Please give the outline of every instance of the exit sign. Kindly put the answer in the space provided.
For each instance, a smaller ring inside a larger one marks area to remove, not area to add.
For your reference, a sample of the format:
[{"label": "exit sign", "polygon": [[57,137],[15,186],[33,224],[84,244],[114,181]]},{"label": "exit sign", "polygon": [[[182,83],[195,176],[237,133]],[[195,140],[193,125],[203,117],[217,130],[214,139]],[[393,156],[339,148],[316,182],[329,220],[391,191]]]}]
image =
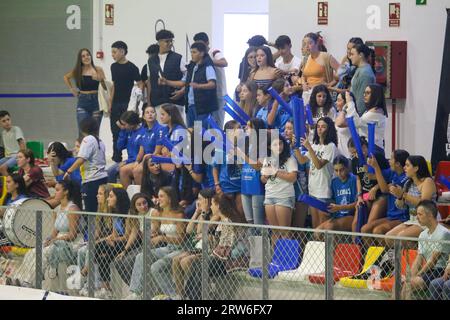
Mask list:
[{"label": "exit sign", "polygon": [[416,5],[426,5],[427,4],[427,0],[416,0]]}]

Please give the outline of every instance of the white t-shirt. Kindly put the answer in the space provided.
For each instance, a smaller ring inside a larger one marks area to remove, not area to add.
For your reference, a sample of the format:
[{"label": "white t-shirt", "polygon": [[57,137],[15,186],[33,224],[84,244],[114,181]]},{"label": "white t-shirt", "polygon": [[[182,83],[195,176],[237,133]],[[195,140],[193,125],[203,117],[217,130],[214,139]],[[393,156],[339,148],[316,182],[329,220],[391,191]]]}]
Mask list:
[{"label": "white t-shirt", "polygon": [[82,141],[79,152],[77,157],[86,160],[83,165],[81,171],[82,178],[82,182],[85,183],[98,180],[107,177],[107,173],[105,170],[106,165],[105,152],[105,145],[100,139],[99,143],[94,136],[90,135],[85,137]]},{"label": "white t-shirt", "polygon": [[[168,55],[168,53],[163,53],[165,54],[158,54],[160,60],[160,64],[161,70],[164,70],[165,63]],[[182,58],[180,61],[180,69],[182,73],[185,73],[187,71],[185,63]]]},{"label": "white t-shirt", "polygon": [[427,262],[431,259],[433,252],[441,252],[441,255],[435,265],[435,268],[446,268],[447,264],[447,259],[450,252],[450,245],[439,242],[427,241],[425,240],[444,241],[450,241],[450,232],[445,227],[440,224],[439,223],[433,233],[429,234],[429,229],[427,228],[419,235],[418,252],[424,257]]},{"label": "white t-shirt", "polygon": [[294,68],[295,69],[297,73],[300,69],[301,64],[301,60],[299,57],[295,56],[294,56],[290,62],[286,64],[283,60],[283,57],[279,57],[276,61],[275,64],[276,68],[277,68],[285,72],[294,72]]},{"label": "white t-shirt", "polygon": [[319,198],[326,199],[331,198],[332,194],[331,187],[331,182],[333,174],[333,165],[332,163],[335,157],[336,153],[336,147],[334,143],[330,143],[325,145],[312,144],[312,148],[319,159],[328,160],[328,163],[323,167],[320,170],[316,168],[310,156],[309,152],[305,155],[310,159],[309,182],[309,194],[314,197]]},{"label": "white t-shirt", "polygon": [[386,126],[386,117],[383,113],[377,112],[367,111],[361,116],[359,125],[356,122],[356,116],[355,119],[355,126],[357,126],[359,130],[359,135],[368,138],[368,123],[376,123],[375,130],[375,144],[380,147],[384,149],[385,132]]},{"label": "white t-shirt", "polygon": [[[351,136],[351,135],[350,131],[348,127],[342,128],[336,127],[338,139],[338,147],[339,153],[347,158],[350,158],[350,153],[348,149],[348,141],[350,140]],[[354,102],[351,102],[347,104],[347,112],[345,116],[349,117],[353,116],[354,118],[358,116],[356,111]]]},{"label": "white t-shirt", "polygon": [[[220,67],[214,66],[216,73],[216,89],[218,98],[222,98],[223,96],[227,94],[226,79],[225,72],[224,68]],[[224,58],[222,52],[216,49],[210,49],[209,52],[210,57],[214,60],[220,60]],[[213,51],[216,51],[216,53],[213,57]]]},{"label": "white t-shirt", "polygon": [[20,139],[24,139],[24,136],[22,131],[19,127],[15,126],[13,126],[9,131],[5,130],[2,131],[2,140],[5,151],[5,156],[8,157],[16,155],[20,150],[20,147],[18,141]]},{"label": "white t-shirt", "polygon": [[[277,198],[281,199],[293,197],[295,196],[294,184],[282,179],[277,177],[275,178],[269,178],[265,186],[265,196],[269,198]],[[298,166],[297,162],[294,157],[291,156],[283,165],[279,167],[279,171],[288,172],[298,172]],[[273,167],[277,167],[278,160],[272,157],[264,158],[263,164],[263,168],[267,167],[271,164]]]}]

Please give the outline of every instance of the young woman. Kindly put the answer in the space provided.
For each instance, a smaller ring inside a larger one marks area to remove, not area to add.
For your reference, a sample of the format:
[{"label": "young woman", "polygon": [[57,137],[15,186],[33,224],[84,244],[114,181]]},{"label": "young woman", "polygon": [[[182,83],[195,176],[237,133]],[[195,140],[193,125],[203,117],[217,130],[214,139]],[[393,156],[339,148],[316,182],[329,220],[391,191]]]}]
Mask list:
[{"label": "young woman", "polygon": [[336,101],[336,107],[338,114],[335,121],[339,144],[338,147],[339,153],[350,159],[351,155],[348,148],[348,142],[351,138],[351,134],[346,122],[346,117],[357,116],[357,113],[355,103],[355,99],[353,93],[346,91],[338,94]]},{"label": "young woman", "polygon": [[143,111],[143,135],[139,141],[139,152],[137,156],[136,161],[140,164],[133,171],[133,176],[136,184],[140,185],[142,183],[143,163],[143,159],[145,159],[145,156],[150,155],[154,153],[156,148],[157,142],[162,137],[167,135],[167,126],[160,125],[156,118],[157,113],[155,108],[150,105],[144,104]]},{"label": "young woman", "polygon": [[364,101],[366,106],[366,110],[360,118],[359,124],[355,116],[355,124],[359,129],[360,136],[368,137],[368,123],[375,123],[375,144],[378,150],[384,152],[386,123],[388,115],[386,105],[384,90],[382,86],[377,84],[372,84],[367,86],[364,92]]},{"label": "young woman", "polygon": [[[386,214],[387,202],[387,198],[381,191],[375,175],[368,173],[367,166],[360,166],[358,156],[353,139],[350,139],[348,143],[348,148],[352,156],[351,161],[352,173],[357,176],[359,201],[358,204],[365,204],[370,212],[368,216],[367,224],[384,217]],[[389,168],[389,165],[383,155],[377,151],[374,155],[380,166],[381,170],[385,170]],[[360,142],[364,156],[368,158],[368,143],[365,137],[361,137]],[[358,215],[355,215],[352,230],[356,233],[358,221]]]},{"label": "young woman", "polygon": [[241,191],[242,205],[247,223],[261,225],[265,224],[264,200],[265,188],[261,181],[261,171],[262,164],[257,157],[260,155],[260,141],[262,130],[267,129],[266,124],[264,121],[258,118],[253,118],[248,123],[246,129],[249,138],[246,144],[248,147],[248,157],[242,166],[241,173]]},{"label": "young woman", "polygon": [[[75,214],[70,214],[71,211],[81,211],[82,207],[80,190],[78,185],[71,181],[61,181],[56,186],[56,192],[55,197],[60,203],[53,213],[53,229],[51,235],[44,241],[42,256],[43,271],[45,276],[51,279],[56,278],[58,265],[63,262],[69,265],[74,263],[76,259],[76,252],[74,248],[78,233],[78,225],[79,215]],[[18,286],[35,287],[35,274],[36,254],[35,249],[31,249],[25,256],[19,268],[14,271],[14,284]]]},{"label": "young woman", "polygon": [[363,44],[363,39],[356,37],[351,38],[347,44],[347,54],[343,58],[339,67],[337,71],[337,75],[339,79],[339,82],[333,90],[335,90],[339,93],[345,93],[344,91],[350,88],[351,82],[356,70],[357,66],[352,63],[352,49],[358,44]]},{"label": "young woman", "polygon": [[[285,126],[286,122],[290,119],[291,115],[279,106],[278,101],[275,100],[272,105],[271,109],[268,111],[267,120],[268,127],[278,129],[281,134],[283,133]],[[277,92],[278,92],[281,97],[284,101],[289,102],[290,98],[292,94],[292,89],[288,81],[283,78],[273,81],[272,88]]]},{"label": "young woman", "polygon": [[250,80],[242,85],[240,93],[240,100],[239,104],[242,110],[251,118],[255,116],[258,111],[257,94],[258,86],[255,81]]},{"label": "young woman", "polygon": [[98,206],[97,199],[97,194],[99,186],[107,183],[107,173],[105,169],[106,164],[105,153],[105,144],[98,138],[99,130],[98,123],[92,118],[86,118],[80,123],[81,130],[84,137],[81,144],[77,159],[71,167],[65,172],[63,179],[68,179],[73,172],[83,166],[82,185],[82,192],[86,212],[95,212]]},{"label": "young woman", "polygon": [[[308,205],[300,201],[299,202],[299,197],[304,194],[308,194],[308,185],[309,167],[309,162],[301,164],[297,160],[298,168],[297,179],[294,184],[296,204],[295,205],[295,212],[293,216],[292,222],[292,226],[301,228],[305,227],[305,223],[308,212]],[[296,153],[298,149],[296,151],[295,144],[294,125],[292,120],[289,120],[286,124],[284,134],[284,136],[290,145],[291,147],[291,155],[296,158]]]},{"label": "young woman", "polygon": [[[48,156],[48,160],[53,173],[57,182],[62,181],[64,175],[68,168],[70,168],[77,159],[73,156],[71,152],[67,150],[63,144],[59,142],[53,142],[49,147],[47,152]],[[70,174],[70,179],[81,186],[81,175],[79,169],[77,169]]]},{"label": "young woman", "polygon": [[[101,284],[101,288],[95,292],[95,297],[98,298],[108,299],[112,298],[112,293],[110,285],[111,276],[110,271],[110,264],[118,254],[124,250],[127,243],[127,239],[125,235],[125,219],[122,217],[112,217],[112,232],[107,236],[96,241],[95,247],[95,260],[98,266]],[[107,199],[108,207],[110,213],[122,215],[128,215],[130,207],[130,202],[126,190],[121,188],[113,188],[110,192]]]},{"label": "young woman", "polygon": [[237,211],[244,217],[244,211],[242,207],[241,192],[241,169],[237,162],[237,141],[240,130],[240,125],[236,120],[232,120],[225,123],[224,130],[227,137],[230,141],[234,143],[233,150],[216,150],[216,155],[214,156],[218,159],[222,159],[222,161],[214,165],[213,171],[215,190],[218,194],[224,194],[235,202]]},{"label": "young woman", "polygon": [[[330,204],[332,194],[331,185],[331,181],[333,173],[333,167],[332,162],[335,156],[337,147],[337,135],[334,123],[329,117],[318,119],[314,133],[313,145],[312,146],[307,138],[301,138],[301,144],[309,151],[305,156],[296,150],[296,156],[301,165],[310,161],[310,165],[308,189],[311,196]],[[313,228],[315,229],[327,219],[327,214],[315,208],[310,208],[311,212]]]},{"label": "young woman", "polygon": [[121,165],[119,171],[121,183],[125,189],[132,183],[133,175],[133,171],[138,165],[137,157],[139,152],[140,147],[139,143],[144,133],[144,129],[141,126],[141,121],[138,114],[133,111],[126,111],[121,116],[119,121],[117,121],[117,125],[120,129],[119,136],[117,142],[117,149],[121,152],[126,148],[128,157],[125,163]]},{"label": "young woman", "polygon": [[131,200],[130,213],[129,212],[130,218],[127,218],[125,222],[125,233],[126,243],[123,251],[118,254],[115,260],[115,265],[116,269],[125,283],[129,284],[130,282],[134,261],[141,248],[143,236],[143,222],[136,217],[148,216],[153,205],[151,199],[146,194],[140,193],[136,193]]},{"label": "young woman", "polygon": [[[82,120],[88,117],[94,117],[100,127],[103,114],[99,109],[98,94],[99,82],[106,91],[105,74],[102,68],[94,65],[91,53],[88,49],[84,48],[79,50],[76,64],[73,70],[67,73],[64,77],[64,81],[74,96],[78,98],[77,109],[77,120],[80,136],[81,134],[81,124]],[[73,87],[71,79],[75,79],[76,87]]]},{"label": "young woman", "polygon": [[28,192],[31,197],[42,198],[46,199],[50,197],[48,189],[45,183],[44,175],[42,169],[34,164],[34,155],[32,151],[28,149],[22,150],[17,153],[17,164],[19,168],[18,173],[19,175],[23,176]]},{"label": "young woman", "polygon": [[[408,179],[403,188],[399,186],[390,186],[390,193],[396,197],[397,199],[395,203],[396,207],[400,209],[407,208],[409,212],[409,220],[404,222],[387,233],[388,236],[413,237],[418,237],[423,230],[417,219],[417,215],[416,208],[420,201],[425,200],[429,200],[436,201],[437,195],[436,186],[433,179],[431,177],[426,160],[421,156],[409,156],[405,163],[404,171]],[[392,245],[392,240],[386,242]]]},{"label": "young woman", "polygon": [[[191,267],[195,260],[201,259],[202,241],[203,236],[202,231],[202,221],[216,221],[220,220],[220,217],[211,213],[211,204],[214,193],[214,189],[202,189],[199,194],[196,206],[196,210],[186,229],[186,236],[187,240],[185,246],[187,250],[173,258],[172,267],[172,273],[175,285],[176,292],[176,296],[181,298],[185,296],[185,283],[186,277],[191,271]],[[209,225],[209,230],[215,227],[214,225]]]},{"label": "young woman", "polygon": [[409,214],[406,208],[402,209],[397,208],[395,204],[397,198],[389,191],[391,187],[397,186],[403,188],[408,178],[404,171],[406,161],[409,156],[408,152],[404,150],[396,150],[392,152],[389,162],[390,169],[382,170],[378,162],[375,157],[368,158],[368,164],[374,168],[380,191],[387,195],[387,207],[386,216],[370,221],[360,229],[362,233],[385,234],[397,226],[409,219]]},{"label": "young woman", "polygon": [[[310,101],[310,105],[314,123],[317,123],[317,120],[324,117],[327,117],[334,121],[336,118],[336,111],[334,107],[333,102],[331,95],[329,91],[325,85],[316,85],[312,90]],[[310,135],[311,141],[314,135],[314,129],[315,128],[311,127]]]},{"label": "young woman", "polygon": [[[268,140],[269,156],[263,160],[263,166],[261,172],[261,180],[265,185],[265,191],[266,191],[264,204],[267,218],[270,225],[275,226],[279,226],[290,227],[292,222],[292,212],[295,207],[295,194],[294,183],[297,179],[297,173],[298,167],[294,157],[291,156],[290,146],[283,136],[274,137],[270,135]],[[285,232],[277,231],[282,238],[287,236]],[[280,237],[274,234],[274,239]]]},{"label": "young woman", "polygon": [[265,46],[260,46],[262,47],[258,47],[256,54],[257,67],[254,69],[250,75],[250,79],[255,81],[259,88],[264,86],[270,87],[274,80],[281,78],[282,74],[275,66],[272,53],[269,47]]},{"label": "young woman", "polygon": [[[185,236],[185,227],[184,223],[165,220],[153,220],[151,228],[153,236],[151,242],[152,249],[150,255],[152,277],[164,294],[171,296],[175,295],[175,289],[171,279],[170,268],[172,262],[172,258],[176,256],[181,252],[182,246]],[[175,219],[183,219],[183,211],[179,206],[176,191],[170,187],[164,187],[159,190],[158,199],[158,209],[152,213],[152,217]],[[142,294],[143,286],[143,254],[141,253],[136,256],[133,268],[130,284],[130,290],[132,293],[127,299],[136,299]]]},{"label": "young woman", "polygon": [[28,198],[28,193],[25,182],[22,176],[16,173],[15,173],[8,175],[6,178],[6,183],[7,197],[5,202],[5,206],[11,205],[20,200]]},{"label": "young woman", "polygon": [[263,120],[267,125],[267,121],[268,115],[272,107],[273,101],[267,87],[258,87],[257,92],[256,98],[258,105],[258,111],[256,115],[256,118]]},{"label": "young woman", "polygon": [[304,37],[309,53],[309,57],[303,69],[302,79],[303,91],[303,97],[305,104],[309,103],[309,97],[313,88],[317,85],[323,84],[327,87],[333,87],[337,82],[334,76],[334,72],[338,70],[339,66],[339,62],[330,54],[323,51],[327,51],[323,46],[322,39],[317,33],[309,33]]},{"label": "young woman", "polygon": [[152,200],[157,199],[159,190],[163,187],[171,185],[172,181],[172,175],[169,173],[161,169],[161,165],[156,163],[152,163],[151,158],[146,158],[143,162],[143,166],[144,168],[143,173],[143,177],[140,191],[145,194],[149,196]]},{"label": "young woman", "polygon": [[319,225],[317,229],[333,230],[340,231],[352,231],[352,223],[354,218],[355,208],[357,201],[357,179],[349,170],[349,160],[343,156],[338,156],[333,160],[334,172],[336,177],[331,180],[332,200],[328,208],[330,215],[328,220]]},{"label": "young woman", "polygon": [[[106,238],[110,234],[112,233],[113,225],[111,216],[107,216],[97,215],[95,221],[95,241]],[[106,214],[110,212],[108,206],[108,196],[113,188],[112,184],[107,184],[99,186],[97,196],[98,208],[96,212]],[[77,263],[79,267],[83,282],[85,281],[89,271],[88,264],[88,247],[86,241],[79,246],[77,254]],[[96,288],[100,289],[98,267],[97,265],[95,274],[96,284]],[[87,282],[84,286],[79,293],[82,296],[88,296]],[[84,239],[87,241],[88,237],[86,233]]]},{"label": "young woman", "polygon": [[[356,66],[357,68],[351,80],[351,90],[354,94],[356,98],[357,111],[361,115],[366,111],[366,107],[364,96],[365,89],[370,85],[375,83],[376,80],[373,68],[370,64],[369,61],[374,54],[373,50],[363,44],[355,44],[351,50],[351,59],[352,65]],[[374,107],[372,106],[366,106],[368,107]]]},{"label": "young woman", "polygon": [[255,71],[254,70],[257,66],[256,59],[256,55],[257,47],[251,46],[246,50],[245,57],[245,59],[243,59],[243,71],[241,75],[240,76],[240,82],[238,86],[236,87],[235,94],[236,101],[239,101],[239,97],[241,89],[243,84],[250,80],[250,74]]}]

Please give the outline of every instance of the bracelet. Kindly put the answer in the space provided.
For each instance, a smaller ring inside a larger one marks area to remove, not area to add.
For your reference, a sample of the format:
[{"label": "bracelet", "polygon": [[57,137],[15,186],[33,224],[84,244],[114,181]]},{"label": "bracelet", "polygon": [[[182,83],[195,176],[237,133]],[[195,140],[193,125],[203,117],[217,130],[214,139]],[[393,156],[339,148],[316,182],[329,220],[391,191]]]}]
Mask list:
[{"label": "bracelet", "polygon": [[215,183],[214,185],[216,186],[220,186],[220,181],[219,183]]}]

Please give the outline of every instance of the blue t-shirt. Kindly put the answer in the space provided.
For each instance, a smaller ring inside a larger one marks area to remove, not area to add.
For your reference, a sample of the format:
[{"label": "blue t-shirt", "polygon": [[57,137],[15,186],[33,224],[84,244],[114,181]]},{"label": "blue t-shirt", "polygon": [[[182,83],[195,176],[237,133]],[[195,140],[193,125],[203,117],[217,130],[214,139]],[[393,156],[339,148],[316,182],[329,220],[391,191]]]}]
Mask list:
[{"label": "blue t-shirt", "polygon": [[174,127],[172,131],[167,131],[167,135],[170,141],[174,146],[184,139],[184,137],[187,136],[188,132],[187,129],[184,128],[180,125],[178,125]]},{"label": "blue t-shirt", "polygon": [[[65,173],[73,164],[76,160],[76,158],[70,157],[72,158],[67,158],[65,162],[64,163],[59,165],[58,168],[59,169]],[[82,180],[79,168],[75,169],[70,175],[70,179],[75,182],[79,185],[81,186]],[[61,182],[63,179],[64,174],[55,177],[55,178],[57,182]]]},{"label": "blue t-shirt", "polygon": [[203,174],[203,180],[201,184],[201,188],[203,189],[214,188],[213,165],[201,164],[194,164],[193,167],[193,171],[198,174]]},{"label": "blue t-shirt", "polygon": [[221,189],[225,193],[241,193],[241,170],[238,165],[228,165],[227,154],[221,150],[216,150],[217,157],[223,156],[223,164],[219,164],[216,162],[214,166],[216,168],[219,170],[219,180]]},{"label": "blue t-shirt", "polygon": [[13,201],[11,197],[8,197],[5,203],[5,206],[7,206],[15,203],[20,200],[29,198],[25,195],[21,194],[19,194]]},{"label": "blue t-shirt", "polygon": [[[353,174],[349,174],[349,175],[346,181],[342,181],[337,177],[333,178],[331,182],[332,198],[334,202],[338,205],[347,205],[356,202],[357,194],[357,179]],[[355,214],[354,213],[354,210],[343,210],[337,212],[332,215],[335,218],[343,217]]]},{"label": "blue t-shirt", "polygon": [[260,171],[255,170],[250,164],[244,163],[242,167],[241,176],[241,193],[247,195],[265,195],[265,188],[260,179],[261,175]]},{"label": "blue t-shirt", "polygon": [[[387,219],[392,220],[396,220],[407,221],[409,218],[409,213],[407,209],[400,209],[395,206],[396,197],[389,193],[388,196]],[[397,185],[403,188],[404,185],[408,179],[408,178],[404,172],[400,175],[399,175],[394,171],[390,169],[387,169],[382,171],[383,176],[387,184]]]},{"label": "blue t-shirt", "polygon": [[257,113],[255,118],[258,118],[264,121],[268,126],[270,128],[280,129],[279,130],[281,135],[284,131],[286,123],[290,118],[290,114],[278,107],[277,111],[273,125],[268,125],[268,113],[269,115],[271,108],[272,110],[273,101],[271,101],[267,107],[261,107]]},{"label": "blue t-shirt", "polygon": [[139,146],[144,148],[144,154],[153,154],[154,152],[159,139],[163,137],[167,136],[168,131],[168,127],[162,125],[157,122],[156,122],[151,129],[150,129],[145,126],[142,127],[143,134],[139,142]]},{"label": "blue t-shirt", "polygon": [[121,236],[123,236],[125,233],[125,228],[124,219],[120,217],[116,217],[118,218],[113,218],[113,226],[117,233]]},{"label": "blue t-shirt", "polygon": [[139,142],[144,134],[144,129],[142,126],[137,129],[133,130],[120,130],[119,137],[118,136],[117,146],[118,150],[122,151],[126,148],[127,150],[128,158],[126,162],[128,164],[136,161],[137,156],[139,152],[140,145]]}]

